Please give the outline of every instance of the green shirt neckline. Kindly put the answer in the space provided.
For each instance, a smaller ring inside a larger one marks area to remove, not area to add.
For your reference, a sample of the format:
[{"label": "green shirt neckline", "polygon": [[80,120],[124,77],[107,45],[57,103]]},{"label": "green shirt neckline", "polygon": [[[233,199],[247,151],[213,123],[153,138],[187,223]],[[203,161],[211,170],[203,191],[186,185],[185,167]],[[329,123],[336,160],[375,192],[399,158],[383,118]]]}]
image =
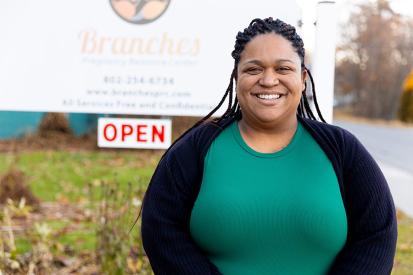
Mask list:
[{"label": "green shirt neckline", "polygon": [[297,124],[297,128],[295,133],[292,139],[288,145],[282,149],[276,152],[271,153],[267,153],[259,152],[250,147],[245,141],[242,136],[239,129],[239,124],[238,126],[239,121],[238,120],[236,121],[230,125],[232,134],[239,145],[248,153],[257,157],[264,158],[271,158],[280,157],[285,155],[292,151],[294,149],[300,138],[302,133],[302,126],[300,122],[298,120]]}]

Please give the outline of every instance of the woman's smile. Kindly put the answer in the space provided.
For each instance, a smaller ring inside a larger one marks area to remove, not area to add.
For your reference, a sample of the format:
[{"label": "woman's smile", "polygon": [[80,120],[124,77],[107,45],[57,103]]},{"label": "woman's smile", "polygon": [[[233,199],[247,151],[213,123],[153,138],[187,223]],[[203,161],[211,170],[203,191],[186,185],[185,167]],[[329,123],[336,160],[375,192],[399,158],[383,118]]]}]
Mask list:
[{"label": "woman's smile", "polygon": [[286,95],[279,93],[252,93],[251,96],[255,97],[259,103],[265,106],[276,106],[281,103],[282,100]]}]

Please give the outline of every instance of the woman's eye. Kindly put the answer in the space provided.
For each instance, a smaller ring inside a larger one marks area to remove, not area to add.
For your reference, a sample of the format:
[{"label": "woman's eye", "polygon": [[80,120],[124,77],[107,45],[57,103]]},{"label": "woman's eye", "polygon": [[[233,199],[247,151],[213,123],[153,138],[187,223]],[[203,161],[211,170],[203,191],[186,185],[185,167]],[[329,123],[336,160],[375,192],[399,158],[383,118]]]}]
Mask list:
[{"label": "woman's eye", "polygon": [[282,72],[290,71],[292,69],[288,67],[281,67],[277,69]]},{"label": "woman's eye", "polygon": [[256,67],[251,67],[253,68],[247,68],[246,71],[247,73],[252,74],[257,74],[261,72],[260,68]]}]

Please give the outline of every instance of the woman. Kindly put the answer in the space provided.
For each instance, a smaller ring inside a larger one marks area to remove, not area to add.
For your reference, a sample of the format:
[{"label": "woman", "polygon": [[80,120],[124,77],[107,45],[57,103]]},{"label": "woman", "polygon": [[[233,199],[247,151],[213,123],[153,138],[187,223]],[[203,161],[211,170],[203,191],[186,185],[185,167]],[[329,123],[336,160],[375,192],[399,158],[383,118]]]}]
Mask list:
[{"label": "woman", "polygon": [[[304,44],[293,27],[277,19],[254,19],[245,30],[237,35],[233,56],[235,63],[228,89],[217,107],[176,141],[163,156],[152,178],[144,200],[142,216],[142,232],[143,244],[155,274],[379,274],[389,274],[392,268],[397,234],[394,204],[386,182],[377,164],[356,138],[343,129],[317,121],[308,104],[306,80],[310,79],[315,100],[314,87],[311,74],[304,64]],[[227,110],[222,116],[212,121],[207,119],[222,105],[226,98],[230,100]],[[234,80],[236,94],[232,103]],[[315,99],[318,116],[322,119]]]}]

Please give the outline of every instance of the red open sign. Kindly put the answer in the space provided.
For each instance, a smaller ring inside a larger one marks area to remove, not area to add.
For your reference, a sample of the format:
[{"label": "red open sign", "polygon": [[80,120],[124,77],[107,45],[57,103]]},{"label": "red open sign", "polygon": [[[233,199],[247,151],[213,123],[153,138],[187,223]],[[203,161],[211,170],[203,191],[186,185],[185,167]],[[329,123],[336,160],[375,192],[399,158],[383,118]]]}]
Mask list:
[{"label": "red open sign", "polygon": [[171,121],[166,119],[134,119],[112,118],[100,118],[98,122],[98,146],[101,147],[126,148],[150,148],[155,149],[168,148],[171,143]]}]

